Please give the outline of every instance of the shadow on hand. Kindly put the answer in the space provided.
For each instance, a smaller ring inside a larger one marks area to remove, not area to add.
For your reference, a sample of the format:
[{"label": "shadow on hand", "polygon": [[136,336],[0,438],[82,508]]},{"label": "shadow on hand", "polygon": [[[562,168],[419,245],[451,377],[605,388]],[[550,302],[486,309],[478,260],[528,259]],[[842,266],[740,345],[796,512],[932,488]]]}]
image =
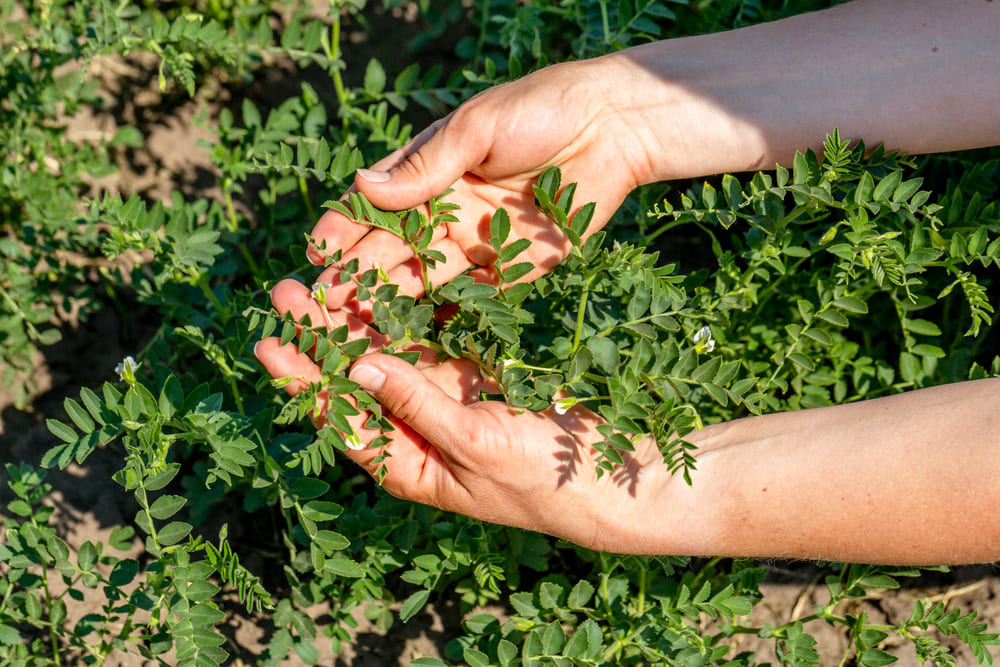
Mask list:
[{"label": "shadow on hand", "polygon": [[[580,474],[597,474],[596,458],[600,455],[597,449],[591,444],[583,444],[580,438],[591,431],[578,417],[563,423],[563,428],[573,435],[559,436],[556,441],[561,450],[554,454],[557,463],[556,472],[558,473],[557,489],[571,482]],[[611,482],[620,487],[627,485],[627,490],[630,496],[635,497],[642,463],[633,453],[618,450],[624,462],[615,466],[610,475]],[[583,469],[585,452],[591,457],[591,463],[588,470]]]}]

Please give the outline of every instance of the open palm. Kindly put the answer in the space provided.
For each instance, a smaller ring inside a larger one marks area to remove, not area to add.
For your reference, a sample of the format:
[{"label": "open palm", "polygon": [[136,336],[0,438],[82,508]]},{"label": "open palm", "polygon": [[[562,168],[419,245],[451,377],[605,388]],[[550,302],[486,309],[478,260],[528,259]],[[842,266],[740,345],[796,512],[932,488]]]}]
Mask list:
[{"label": "open palm", "polygon": [[[516,261],[534,263],[535,269],[522,278],[529,281],[547,272],[567,255],[570,245],[558,228],[535,208],[532,188],[538,176],[550,166],[560,167],[564,183],[578,183],[576,207],[589,202],[597,203],[589,232],[601,229],[630,191],[648,180],[648,145],[634,132],[625,131],[612,101],[613,64],[599,59],[549,67],[514,82],[485,91],[430,127],[404,147],[375,164],[372,170],[361,170],[354,186],[378,207],[390,210],[416,208],[428,215],[428,200],[451,189],[446,201],[459,205],[458,221],[439,226],[431,245],[447,259],[429,271],[431,284],[441,284],[473,267],[487,267],[497,259],[490,241],[490,219],[497,208],[504,207],[511,217],[511,242],[523,237],[533,243]],[[419,296],[424,290],[420,267],[408,245],[391,233],[353,222],[332,209],[319,220],[312,234],[317,243],[329,251],[342,250],[344,260],[358,258],[362,271],[379,264],[406,295]],[[354,299],[353,285],[339,285],[339,269],[331,266],[318,279],[335,285],[328,295],[328,308],[338,308]],[[311,246],[310,258],[321,265],[324,253]],[[485,268],[475,273],[478,280],[490,281],[491,271]]]},{"label": "open palm", "polygon": [[[560,415],[553,410],[515,413],[503,402],[479,400],[481,390],[496,391],[490,383],[481,379],[476,365],[466,360],[438,361],[428,349],[426,353],[415,366],[390,355],[372,354],[358,360],[350,375],[384,404],[396,429],[391,433],[383,487],[394,495],[485,520],[550,533],[590,547],[625,551],[638,548],[640,529],[628,530],[629,522],[650,495],[662,493],[670,481],[653,441],[644,439],[615,473],[596,477],[593,444],[602,439],[595,428],[604,421],[579,405]],[[339,326],[347,324],[352,338],[370,337],[375,350],[387,341],[355,316],[342,310],[324,314],[307,287],[291,279],[277,284],[271,296],[277,310]],[[274,378],[295,378],[285,388],[293,395],[322,377],[318,364],[292,344],[282,346],[277,338],[266,338],[257,347],[256,354]],[[363,445],[369,445],[380,433],[365,427],[367,413],[348,418]],[[347,451],[350,457],[370,472],[381,447]],[[372,369],[383,378],[380,388],[371,391],[370,380]],[[319,414],[318,425],[325,423],[325,415]]]}]

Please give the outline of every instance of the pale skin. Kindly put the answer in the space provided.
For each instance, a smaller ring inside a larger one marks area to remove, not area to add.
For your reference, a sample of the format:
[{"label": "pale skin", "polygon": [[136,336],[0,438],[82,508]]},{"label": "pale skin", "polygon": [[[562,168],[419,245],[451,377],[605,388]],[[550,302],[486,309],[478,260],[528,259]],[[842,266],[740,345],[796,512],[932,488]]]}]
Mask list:
[{"label": "pale skin", "polygon": [[[628,553],[775,557],[900,564],[973,563],[1000,560],[1000,474],[1000,379],[967,382],[841,406],[755,417],[709,426],[688,438],[699,447],[692,486],[669,474],[650,440],[639,441],[635,454],[618,473],[596,478],[593,459],[599,417],[578,405],[566,413],[514,413],[501,403],[477,400],[483,385],[473,364],[459,361],[436,362],[429,354],[416,367],[377,352],[381,338],[364,323],[370,313],[348,284],[331,289],[325,308],[311,298],[308,286],[285,280],[271,294],[276,309],[351,327],[353,336],[372,336],[372,353],[355,363],[349,375],[384,405],[396,424],[384,488],[398,496],[490,521],[553,534],[591,548]],[[917,154],[1000,144],[1000,2],[985,0],[861,0],[828,10],[728,33],[659,42],[588,61],[550,67],[477,96],[418,136],[412,144],[359,173],[354,186],[377,205],[391,210],[421,206],[450,187],[460,220],[442,227],[433,245],[448,257],[430,276],[437,285],[469,269],[481,280],[490,280],[489,216],[501,205],[512,214],[512,237],[532,238],[533,279],[554,266],[569,250],[566,241],[532,206],[531,184],[547,166],[560,166],[565,182],[579,182],[576,202],[599,202],[591,232],[603,225],[630,190],[647,182],[786,165],[797,150],[821,147],[825,133],[838,126],[842,136]],[[394,238],[328,211],[312,231],[317,241],[369,266],[379,264],[405,292],[418,296],[424,287],[408,249]],[[310,357],[266,338],[256,352],[273,377],[293,377],[292,394],[321,376]],[[352,423],[365,443],[375,438],[360,415]],[[348,453],[360,465],[369,466],[375,449]],[[328,269],[317,279],[336,284],[336,269]],[[323,253],[312,247],[309,256],[322,264]]]}]

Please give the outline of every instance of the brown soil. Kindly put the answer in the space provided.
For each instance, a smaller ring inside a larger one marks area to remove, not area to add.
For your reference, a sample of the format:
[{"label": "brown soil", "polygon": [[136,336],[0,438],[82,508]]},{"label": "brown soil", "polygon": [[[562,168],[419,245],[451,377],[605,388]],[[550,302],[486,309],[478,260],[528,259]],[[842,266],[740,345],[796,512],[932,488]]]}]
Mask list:
[{"label": "brown soil", "polygon": [[[194,122],[202,109],[212,113],[248,94],[260,106],[298,92],[301,78],[285,63],[273,62],[247,90],[220,86],[192,100],[158,91],[151,63],[134,57],[128,61],[102,58],[91,69],[103,82],[109,109],[99,114],[84,114],[67,120],[71,139],[84,141],[112,135],[122,122],[137,126],[146,138],[144,150],[121,152],[118,173],[92,183],[95,192],[138,193],[152,200],[169,198],[171,191],[181,190],[187,198],[220,196],[212,163],[197,142],[212,136]],[[37,466],[43,454],[55,442],[45,425],[46,418],[65,418],[62,400],[113,376],[114,364],[135,351],[155,328],[155,323],[138,322],[108,306],[85,319],[73,312],[62,320],[65,340],[38,353],[32,402],[24,411],[13,407],[12,392],[0,386],[0,464],[24,462]],[[75,551],[86,541],[107,541],[113,527],[131,522],[137,507],[110,476],[122,466],[118,452],[111,448],[97,450],[82,467],[72,464],[65,471],[51,470],[46,480],[55,487],[48,500],[55,508],[54,521],[60,534]],[[462,617],[457,609],[429,607],[406,625],[397,623],[387,634],[379,631],[358,612],[354,641],[336,658],[325,641],[316,643],[321,650],[320,665],[359,666],[403,665],[420,656],[442,656],[445,644],[458,633]],[[918,579],[905,588],[859,603],[853,613],[865,610],[875,622],[890,622],[910,612],[914,598],[941,600],[965,612],[976,609],[993,630],[1000,627],[1000,579],[992,567],[957,568],[952,574]],[[752,621],[778,623],[807,616],[826,594],[821,575],[810,565],[776,571],[762,588],[766,597],[754,610]],[[266,644],[268,628],[259,618],[247,618],[234,603],[230,617],[222,624],[234,665],[252,665]],[[818,638],[825,664],[837,664],[847,647],[847,637],[841,629],[814,622],[808,629]],[[363,30],[356,29],[348,34],[352,47],[347,72],[359,72],[374,52]],[[757,650],[761,660],[773,659],[773,644],[747,635],[737,642],[738,650]],[[72,604],[69,623],[96,609],[104,595]],[[128,667],[151,664],[135,656],[114,654],[105,665]],[[901,666],[918,665],[911,647],[884,647],[899,656]],[[956,652],[957,665],[975,664],[964,646]],[[12,499],[5,483],[0,490],[0,508]],[[327,609],[318,607],[311,612],[320,624]],[[135,557],[142,551],[138,539],[129,555]],[[302,664],[293,656],[285,665]],[[959,641],[945,639],[945,643],[960,646]],[[388,20],[376,14],[371,20]],[[418,117],[416,124],[430,120]],[[499,616],[504,609],[492,609]]]}]

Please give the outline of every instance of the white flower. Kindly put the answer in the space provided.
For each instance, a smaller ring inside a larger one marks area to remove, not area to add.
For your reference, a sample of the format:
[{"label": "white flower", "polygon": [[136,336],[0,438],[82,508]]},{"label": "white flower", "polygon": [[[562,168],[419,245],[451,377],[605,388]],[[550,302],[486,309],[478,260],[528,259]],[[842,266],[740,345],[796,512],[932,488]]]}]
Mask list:
[{"label": "white flower", "polygon": [[135,372],[140,365],[132,356],[128,356],[115,366],[115,370],[120,380],[124,381],[131,385],[135,383]]},{"label": "white flower", "polygon": [[559,415],[565,415],[571,407],[572,408],[578,401],[578,399],[574,397],[564,397],[554,401],[553,405],[555,412]]},{"label": "white flower", "polygon": [[311,289],[311,297],[321,304],[325,304],[326,298],[326,293],[332,286],[332,284],[328,282],[315,282]]},{"label": "white flower", "polygon": [[704,326],[695,333],[692,340],[695,344],[696,350],[699,353],[710,353],[714,350],[715,342],[712,336],[711,330],[708,325]]},{"label": "white flower", "polygon": [[366,445],[362,442],[356,432],[353,432],[345,438],[345,443],[348,448],[354,451],[365,449]]}]

